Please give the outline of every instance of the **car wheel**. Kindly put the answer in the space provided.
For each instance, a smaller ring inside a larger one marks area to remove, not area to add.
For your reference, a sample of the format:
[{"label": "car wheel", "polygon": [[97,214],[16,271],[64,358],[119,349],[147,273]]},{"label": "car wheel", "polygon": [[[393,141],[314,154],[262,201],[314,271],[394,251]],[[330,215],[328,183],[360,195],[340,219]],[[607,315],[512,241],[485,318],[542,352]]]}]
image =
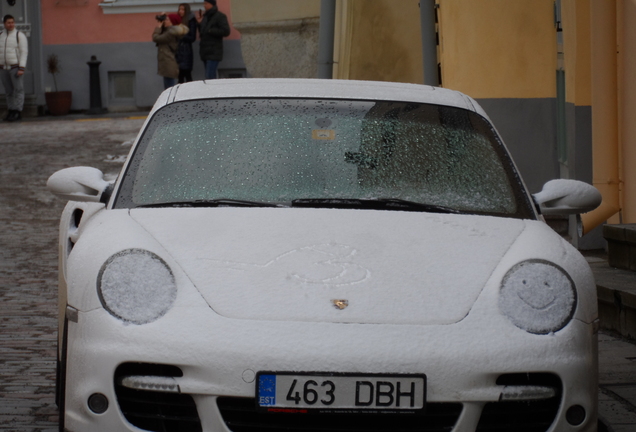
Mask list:
[{"label": "car wheel", "polygon": [[56,403],[58,407],[59,415],[59,432],[64,432],[65,404],[66,371],[67,363],[68,328],[68,320],[65,318],[62,331],[63,331],[61,352],[58,350],[60,357],[57,361],[56,380]]}]

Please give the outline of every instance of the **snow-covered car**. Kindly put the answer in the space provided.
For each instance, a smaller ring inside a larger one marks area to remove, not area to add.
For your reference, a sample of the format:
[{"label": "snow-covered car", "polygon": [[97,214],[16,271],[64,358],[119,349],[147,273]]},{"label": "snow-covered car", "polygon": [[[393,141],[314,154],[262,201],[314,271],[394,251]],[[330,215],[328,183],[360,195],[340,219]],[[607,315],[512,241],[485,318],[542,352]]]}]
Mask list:
[{"label": "snow-covered car", "polygon": [[57,393],[62,428],[71,431],[359,431],[595,431],[597,426],[597,305],[593,276],[583,256],[546,224],[542,214],[578,214],[598,206],[601,195],[591,186],[571,180],[553,180],[534,196],[529,194],[496,130],[481,107],[471,98],[456,91],[410,84],[324,80],[243,80],[196,81],[163,91],[138,136],[117,180],[111,184],[97,168],[77,167],[57,171],[48,181],[49,191],[69,201],[62,215],[60,229],[60,314]]}]

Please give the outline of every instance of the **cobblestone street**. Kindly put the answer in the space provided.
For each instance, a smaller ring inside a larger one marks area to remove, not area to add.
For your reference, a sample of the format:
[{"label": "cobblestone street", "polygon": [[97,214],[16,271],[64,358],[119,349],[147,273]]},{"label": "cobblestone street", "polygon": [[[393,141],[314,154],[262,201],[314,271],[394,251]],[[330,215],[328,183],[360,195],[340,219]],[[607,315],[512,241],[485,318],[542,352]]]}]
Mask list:
[{"label": "cobblestone street", "polygon": [[65,203],[48,192],[45,186],[48,176],[59,169],[79,165],[95,166],[108,174],[115,174],[121,166],[122,156],[128,153],[131,142],[143,123],[141,119],[94,121],[42,121],[17,124],[0,124],[0,225],[0,358],[0,431],[57,431],[57,409],[54,399],[57,334],[57,227],[60,215]]}]

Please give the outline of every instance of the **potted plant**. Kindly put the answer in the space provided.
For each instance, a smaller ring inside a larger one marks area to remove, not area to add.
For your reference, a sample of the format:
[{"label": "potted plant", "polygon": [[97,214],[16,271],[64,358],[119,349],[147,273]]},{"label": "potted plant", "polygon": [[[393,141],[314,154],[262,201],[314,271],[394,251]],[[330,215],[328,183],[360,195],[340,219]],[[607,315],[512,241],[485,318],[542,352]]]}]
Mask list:
[{"label": "potted plant", "polygon": [[45,92],[45,99],[49,112],[53,115],[66,115],[70,110],[72,99],[72,91],[58,91],[56,79],[56,75],[61,72],[61,67],[59,63],[57,55],[52,54],[47,57],[47,70],[53,77],[55,92]]}]

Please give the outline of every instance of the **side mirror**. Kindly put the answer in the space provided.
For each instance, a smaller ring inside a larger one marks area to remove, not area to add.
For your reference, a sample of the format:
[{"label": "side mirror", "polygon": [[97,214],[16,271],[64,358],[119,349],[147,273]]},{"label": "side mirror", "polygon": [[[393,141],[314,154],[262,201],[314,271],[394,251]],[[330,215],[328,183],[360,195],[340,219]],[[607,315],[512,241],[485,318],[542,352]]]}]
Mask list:
[{"label": "side mirror", "polygon": [[583,182],[575,180],[561,179],[548,181],[544,186],[542,191],[533,195],[534,200],[540,207],[542,215],[564,215],[585,213],[593,210],[601,204],[602,197],[599,191],[593,186]]},{"label": "side mirror", "polygon": [[110,184],[104,180],[103,174],[99,169],[88,167],[73,167],[60,170],[50,176],[47,182],[47,187],[50,192],[59,197],[70,201],[93,202],[100,202],[103,194],[107,189]]}]

